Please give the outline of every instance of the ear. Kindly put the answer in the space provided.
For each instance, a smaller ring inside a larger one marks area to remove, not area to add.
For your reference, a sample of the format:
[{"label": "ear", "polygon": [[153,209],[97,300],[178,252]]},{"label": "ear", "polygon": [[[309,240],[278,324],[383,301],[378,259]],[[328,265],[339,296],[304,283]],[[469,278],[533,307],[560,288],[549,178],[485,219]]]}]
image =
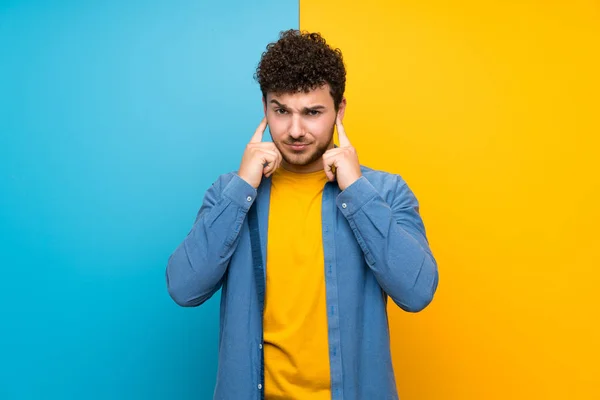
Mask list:
[{"label": "ear", "polygon": [[347,103],[345,96],[344,98],[343,96],[342,100],[339,105],[338,110],[338,115],[339,119],[343,121],[344,116]]},{"label": "ear", "polygon": [[265,96],[263,94],[262,99],[264,115],[266,118],[267,114],[267,108]]}]

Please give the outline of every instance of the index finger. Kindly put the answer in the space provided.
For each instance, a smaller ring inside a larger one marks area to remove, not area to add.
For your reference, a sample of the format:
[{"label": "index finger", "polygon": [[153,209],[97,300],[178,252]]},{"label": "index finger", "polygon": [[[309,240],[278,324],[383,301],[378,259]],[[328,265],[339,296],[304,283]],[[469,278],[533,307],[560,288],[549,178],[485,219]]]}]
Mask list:
[{"label": "index finger", "polygon": [[351,146],[351,144],[346,133],[340,118],[338,116],[336,119],[336,126],[337,128],[340,145],[340,147],[347,147]]},{"label": "index finger", "polygon": [[257,143],[262,142],[262,140],[267,124],[267,120],[265,116],[257,128],[250,141],[250,143]]}]

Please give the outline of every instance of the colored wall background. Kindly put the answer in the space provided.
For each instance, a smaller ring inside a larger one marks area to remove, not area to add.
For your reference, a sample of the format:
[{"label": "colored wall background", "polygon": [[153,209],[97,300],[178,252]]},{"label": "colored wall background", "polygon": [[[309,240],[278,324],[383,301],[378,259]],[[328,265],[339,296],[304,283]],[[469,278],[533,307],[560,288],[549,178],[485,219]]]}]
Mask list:
[{"label": "colored wall background", "polygon": [[600,7],[596,1],[466,1],[444,2],[304,0],[298,1],[136,1],[45,1],[0,1],[0,395],[0,399],[211,399],[215,377],[218,327],[218,294],[200,309],[177,308],[165,292],[164,273],[167,257],[188,231],[207,187],[219,173],[237,168],[242,150],[261,117],[260,93],[251,76],[262,51],[280,30],[297,27],[319,31],[344,52],[349,72],[345,126],[364,164],[402,174],[419,198],[432,246],[440,265],[440,285],[436,299],[423,313],[411,315],[390,307],[394,360],[401,399],[600,399],[600,353],[598,316],[600,192],[599,181]]},{"label": "colored wall background", "polygon": [[300,28],[319,31],[343,51],[348,67],[347,107],[345,127],[364,164],[402,174],[418,196],[429,237],[440,266],[440,284],[436,299],[422,314],[410,315],[390,306],[394,362],[402,400],[451,399],[600,399],[600,340],[598,287],[600,283],[600,185],[598,156],[600,149],[600,4],[596,1],[377,1],[362,2],[301,0]]},{"label": "colored wall background", "polygon": [[216,376],[219,295],[199,309],[181,309],[168,296],[164,275],[168,256],[189,231],[206,190],[220,173],[238,168],[244,146],[262,118],[261,94],[252,76],[265,44],[276,39],[280,30],[298,27],[298,3],[263,0],[257,3],[239,0],[219,1],[2,1],[0,6],[0,400],[122,400],[211,399]]}]

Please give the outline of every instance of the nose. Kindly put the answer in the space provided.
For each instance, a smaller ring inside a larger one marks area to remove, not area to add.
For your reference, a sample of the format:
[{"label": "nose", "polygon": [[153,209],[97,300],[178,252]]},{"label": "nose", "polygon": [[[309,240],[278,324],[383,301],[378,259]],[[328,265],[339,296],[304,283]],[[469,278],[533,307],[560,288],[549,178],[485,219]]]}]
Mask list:
[{"label": "nose", "polygon": [[301,138],[301,137],[305,136],[305,133],[300,116],[296,115],[294,115],[291,120],[291,124],[289,128],[289,134],[292,138],[297,139]]}]

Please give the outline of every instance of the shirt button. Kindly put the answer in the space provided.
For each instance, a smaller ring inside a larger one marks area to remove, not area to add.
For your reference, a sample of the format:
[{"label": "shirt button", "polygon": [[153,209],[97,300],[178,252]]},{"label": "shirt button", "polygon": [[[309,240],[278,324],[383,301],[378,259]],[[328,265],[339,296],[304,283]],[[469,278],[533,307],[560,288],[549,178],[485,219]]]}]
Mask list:
[{"label": "shirt button", "polygon": [[262,349],[263,347],[263,345],[261,344],[259,344],[259,349]]},{"label": "shirt button", "polygon": [[259,383],[258,385],[258,389],[261,390],[262,388],[262,384]]},{"label": "shirt button", "polygon": [[252,197],[250,196],[248,196],[247,199],[248,202],[251,202],[252,201]]},{"label": "shirt button", "polygon": [[347,208],[347,204],[346,203],[342,203],[342,208],[345,208],[343,209]]}]

